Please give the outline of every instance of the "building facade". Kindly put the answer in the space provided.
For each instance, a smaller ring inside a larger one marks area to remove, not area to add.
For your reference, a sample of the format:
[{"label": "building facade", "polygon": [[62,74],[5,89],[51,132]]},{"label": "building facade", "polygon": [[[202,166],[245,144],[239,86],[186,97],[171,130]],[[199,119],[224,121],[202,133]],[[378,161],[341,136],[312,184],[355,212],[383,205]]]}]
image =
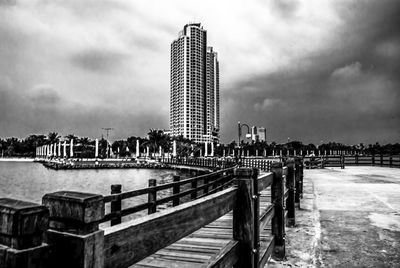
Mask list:
[{"label": "building facade", "polygon": [[171,47],[170,109],[170,129],[172,137],[181,135],[198,143],[215,141],[219,142],[219,131],[220,127],[219,116],[219,66],[217,54],[212,47],[207,47],[207,33],[199,23],[192,23],[184,26],[177,39],[172,42]]}]

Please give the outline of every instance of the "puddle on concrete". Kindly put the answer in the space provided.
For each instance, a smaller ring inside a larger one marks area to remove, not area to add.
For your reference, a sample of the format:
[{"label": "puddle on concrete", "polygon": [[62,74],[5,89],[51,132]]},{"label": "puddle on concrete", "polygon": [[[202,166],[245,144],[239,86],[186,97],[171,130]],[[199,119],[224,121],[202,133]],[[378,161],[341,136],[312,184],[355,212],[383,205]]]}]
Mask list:
[{"label": "puddle on concrete", "polygon": [[376,213],[372,213],[370,214],[369,215],[369,219],[371,222],[371,224],[377,227],[391,231],[400,232],[400,215],[397,214],[399,213],[383,214]]}]

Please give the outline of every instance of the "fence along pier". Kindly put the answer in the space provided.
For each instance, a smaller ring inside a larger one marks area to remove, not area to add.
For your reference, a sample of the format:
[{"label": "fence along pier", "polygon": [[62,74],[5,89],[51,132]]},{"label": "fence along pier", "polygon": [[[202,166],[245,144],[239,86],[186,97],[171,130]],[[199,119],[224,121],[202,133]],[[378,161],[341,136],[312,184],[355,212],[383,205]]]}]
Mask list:
[{"label": "fence along pier", "polygon": [[[148,188],[119,193],[120,189],[114,186],[114,193],[108,196],[94,194],[65,191],[46,194],[43,198],[42,205],[4,198],[0,199],[1,226],[0,231],[0,267],[27,267],[31,268],[48,267],[142,267],[150,264],[156,267],[240,267],[263,267],[271,255],[282,259],[285,254],[285,227],[295,224],[295,203],[299,203],[301,195],[302,164],[300,160],[288,160],[285,166],[280,162],[270,164],[271,172],[260,173],[256,168],[230,168],[213,173],[182,180],[175,178],[173,183],[162,185],[150,184]],[[120,204],[121,200],[140,195],[148,195],[148,202],[129,208],[121,208]],[[120,223],[122,217],[141,210],[147,210],[149,214],[140,218]],[[170,188],[172,195],[157,199],[157,192]],[[111,226],[103,230],[99,229],[99,222],[113,221]],[[156,213],[158,206],[167,202],[172,202],[172,206]],[[111,211],[105,214],[104,203],[111,203]]]}]

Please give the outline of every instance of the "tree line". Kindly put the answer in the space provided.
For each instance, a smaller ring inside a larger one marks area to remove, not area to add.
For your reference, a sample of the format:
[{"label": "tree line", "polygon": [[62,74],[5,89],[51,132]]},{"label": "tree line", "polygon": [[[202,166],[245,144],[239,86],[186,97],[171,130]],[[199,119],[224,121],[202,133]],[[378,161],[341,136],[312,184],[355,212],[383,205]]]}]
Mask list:
[{"label": "tree line", "polygon": [[[99,157],[104,158],[110,155],[110,152],[121,157],[129,157],[136,152],[136,147],[137,141],[139,141],[141,154],[149,148],[151,154],[156,154],[161,146],[163,153],[171,153],[173,140],[177,142],[177,153],[178,157],[197,156],[204,155],[204,144],[199,144],[183,137],[184,136],[171,137],[163,132],[162,130],[150,129],[146,137],[142,137],[132,136],[125,139],[114,141],[111,145],[103,137],[99,141]],[[346,145],[341,143],[333,142],[324,143],[319,145],[311,144],[304,144],[300,141],[292,141],[280,144],[273,142],[268,143],[264,141],[241,141],[240,147],[251,155],[261,155],[265,152],[270,156],[274,151],[276,155],[281,150],[310,152],[320,150],[320,153],[334,151],[350,151],[359,154],[364,154],[368,155],[377,154],[400,154],[400,143],[381,145],[378,143],[365,145],[362,143],[355,145]],[[94,157],[95,140],[87,137],[79,137],[73,134],[69,134],[63,137],[56,132],[51,132],[46,135],[42,134],[33,134],[23,139],[12,137],[4,139],[0,138],[0,149],[2,157],[35,157],[36,147],[44,145],[57,143],[65,140],[67,141],[74,140],[74,151],[77,157],[87,158]],[[236,140],[226,144],[214,144],[214,156],[233,155],[233,150],[238,147]],[[211,152],[210,146],[207,153]]]}]

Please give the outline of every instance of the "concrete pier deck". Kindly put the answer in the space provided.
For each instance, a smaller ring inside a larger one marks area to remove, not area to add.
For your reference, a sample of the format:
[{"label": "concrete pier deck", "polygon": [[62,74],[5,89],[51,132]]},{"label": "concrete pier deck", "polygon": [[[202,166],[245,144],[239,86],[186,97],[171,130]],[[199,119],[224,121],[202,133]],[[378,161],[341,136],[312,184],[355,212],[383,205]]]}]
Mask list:
[{"label": "concrete pier deck", "polygon": [[287,260],[283,262],[269,262],[274,267],[400,267],[400,169],[376,167],[346,167],[345,169],[333,168],[305,170],[304,175],[304,197],[301,210],[296,210],[296,228],[287,228]]}]

